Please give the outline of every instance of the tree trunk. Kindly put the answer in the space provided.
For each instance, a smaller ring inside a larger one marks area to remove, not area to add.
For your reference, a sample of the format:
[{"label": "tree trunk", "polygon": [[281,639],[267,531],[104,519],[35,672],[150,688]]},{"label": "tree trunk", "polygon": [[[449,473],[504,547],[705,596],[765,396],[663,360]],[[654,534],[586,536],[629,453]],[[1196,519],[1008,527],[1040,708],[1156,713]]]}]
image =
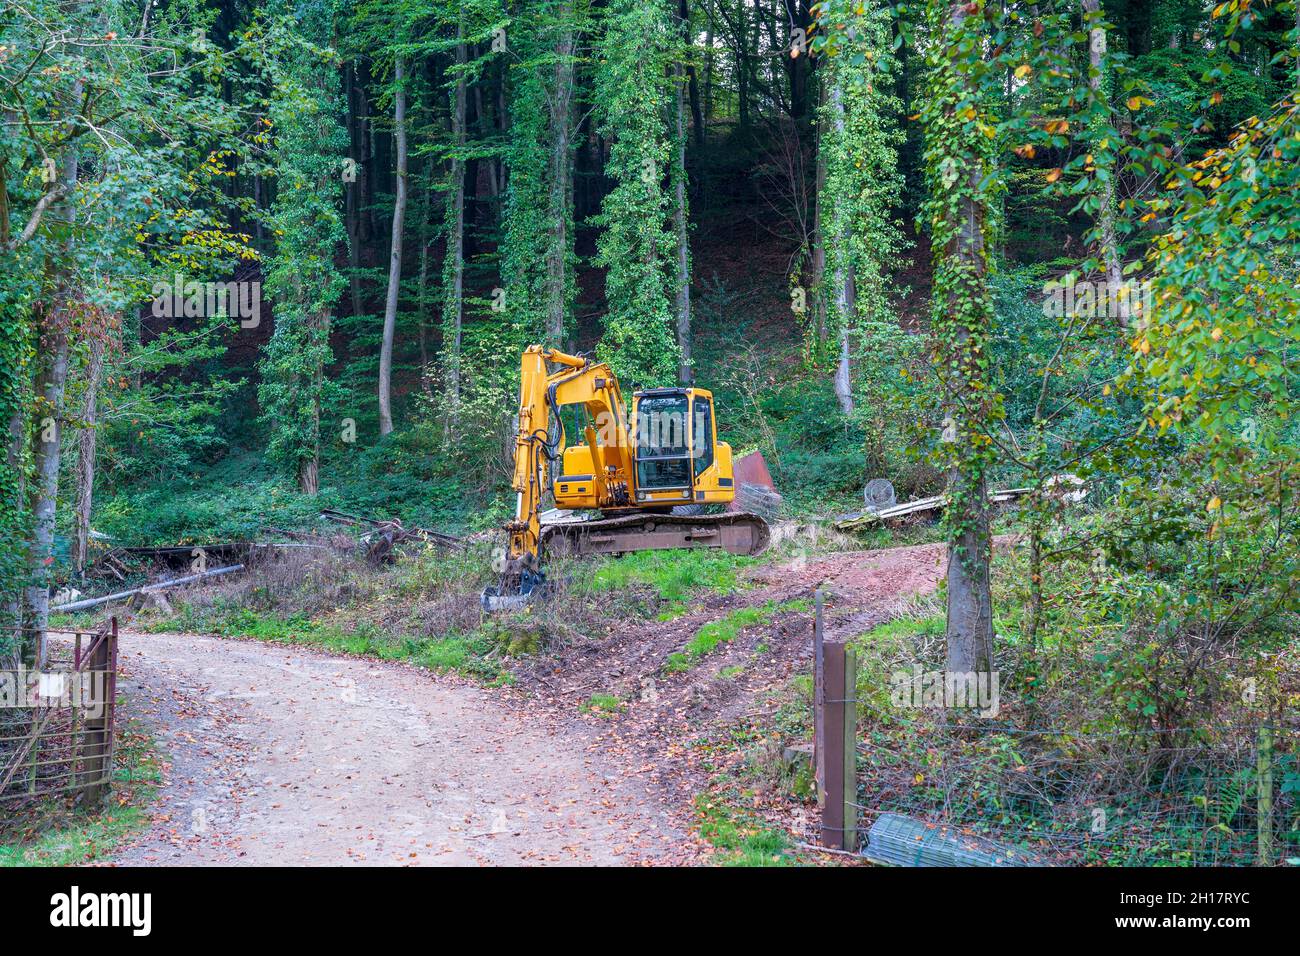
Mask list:
[{"label": "tree trunk", "polygon": [[813,319],[815,354],[819,356],[826,343],[828,330],[827,313],[828,309],[825,280],[825,248],[821,209],[826,178],[826,163],[821,147],[820,123],[818,123],[814,146],[816,156],[814,213],[811,219],[814,225],[810,258],[810,274],[805,291],[805,309],[811,303],[814,313]]},{"label": "tree trunk", "polygon": [[703,114],[705,124],[713,117],[713,71],[714,53],[713,49],[714,27],[712,4],[715,0],[705,0],[706,18],[705,53],[705,70]]},{"label": "tree trunk", "polygon": [[[75,293],[71,259],[71,232],[75,218],[74,192],[78,181],[78,155],[70,148],[61,174],[65,197],[60,201],[60,211],[70,233],[59,254],[64,258],[55,265],[51,306],[43,310],[38,353],[41,357],[36,387],[37,402],[34,418],[33,465],[34,479],[30,491],[31,532],[28,553],[29,584],[26,597],[27,617],[24,623],[29,628],[32,668],[43,668],[46,658],[45,637],[49,614],[49,576],[54,557],[55,516],[58,487],[62,422],[69,364],[71,313]],[[78,81],[70,101],[77,102],[81,95],[82,84]]]},{"label": "tree trunk", "polygon": [[[1111,162],[1108,178],[1101,186],[1097,219],[1101,257],[1105,273],[1109,300],[1116,308],[1116,317],[1123,328],[1129,325],[1129,298],[1121,293],[1123,270],[1119,254],[1115,215],[1115,168]],[[1100,11],[1100,0],[1081,0],[1084,21],[1089,31],[1089,65],[1088,84],[1094,102],[1104,101],[1103,70],[1107,39]]]},{"label": "tree trunk", "polygon": [[[853,412],[854,408],[851,385],[850,349],[850,331],[855,307],[852,269],[842,256],[836,256],[833,274],[833,294],[837,313],[839,333],[839,352],[834,379],[835,394],[842,413],[847,416]],[[829,93],[832,109],[833,120],[838,136],[842,139],[846,124],[846,114],[838,79],[831,76]],[[850,238],[846,230],[836,237],[841,249],[848,250]]]},{"label": "tree trunk", "polygon": [[396,140],[396,192],[393,219],[389,278],[379,368],[379,399],[380,433],[386,435],[392,432],[391,392],[392,360],[400,289],[403,229],[407,197],[407,166],[406,99],[403,58],[399,55],[395,61],[394,127]]},{"label": "tree trunk", "polygon": [[356,97],[356,158],[358,162],[357,195],[357,233],[362,248],[369,242],[376,232],[374,192],[375,177],[373,166],[375,144],[365,84],[368,74],[368,69],[364,77],[359,70],[354,81],[354,90]]},{"label": "tree trunk", "polygon": [[31,488],[32,528],[29,551],[29,571],[31,579],[27,595],[28,617],[26,623],[33,640],[32,667],[41,668],[45,660],[45,635],[49,612],[49,575],[54,556],[53,549],[64,399],[69,363],[69,338],[70,306],[73,294],[68,277],[63,277],[55,294],[53,306],[43,313],[42,350],[45,354],[37,384],[38,405],[34,424],[33,461],[35,478]]},{"label": "tree trunk", "polygon": [[[809,52],[806,46],[796,52],[792,49],[783,50],[783,59],[788,77],[790,96],[790,116],[797,122],[806,118],[808,111],[808,77],[810,66]],[[811,17],[806,3],[801,0],[784,0],[786,18],[791,27],[792,33],[796,29],[803,29],[806,36],[811,25]]]},{"label": "tree trunk", "polygon": [[443,318],[446,383],[449,406],[453,417],[460,401],[460,359],[463,313],[465,180],[464,161],[462,157],[466,134],[466,82],[463,68],[467,61],[463,22],[457,25],[456,61],[458,68],[452,114],[452,137],[454,152],[451,162],[451,188],[448,192],[449,209],[446,254],[449,267],[449,280]]},{"label": "tree trunk", "polygon": [[[475,107],[475,121],[480,136],[485,140],[490,139],[496,131],[490,117],[485,110],[483,93],[481,84],[476,84],[474,89]],[[488,187],[488,198],[494,204],[501,191],[498,165],[495,159],[489,159],[484,162]]]},{"label": "tree trunk", "polygon": [[[11,475],[15,478],[12,497],[6,493],[0,503],[9,512],[4,523],[5,528],[18,531],[25,493],[21,463],[24,444],[24,417],[20,411],[16,411],[11,418],[6,438],[6,463]],[[0,623],[22,626],[22,593],[18,581],[22,578],[16,573],[12,576],[0,581],[0,598],[4,603],[0,610]],[[19,658],[15,656],[9,665],[11,669],[18,664]],[[21,652],[21,640],[13,650],[16,656]],[[6,665],[0,660],[0,666]]]},{"label": "tree trunk", "polygon": [[429,371],[428,338],[428,274],[429,270],[431,238],[429,234],[430,215],[433,205],[433,163],[432,158],[426,165],[425,175],[426,179],[423,203],[420,207],[420,265],[417,298],[420,362],[420,375],[421,387],[426,397],[431,398],[432,394]]},{"label": "tree trunk", "polygon": [[1043,603],[1042,572],[1042,547],[1043,539],[1041,514],[1035,513],[1031,524],[1029,543],[1029,574],[1030,584],[1029,605],[1026,628],[1026,635],[1031,651],[1037,652],[1039,633],[1041,626]]},{"label": "tree trunk", "polygon": [[[551,172],[548,196],[548,215],[551,226],[550,242],[546,258],[546,302],[547,312],[546,343],[557,348],[562,346],[568,312],[568,278],[571,218],[570,198],[573,172],[571,151],[572,121],[575,70],[574,63],[575,36],[570,28],[562,31],[555,48],[554,91],[550,99],[551,111],[550,121],[552,137]],[[559,22],[568,23],[572,9],[566,3],[558,11]]]},{"label": "tree trunk", "polygon": [[[318,362],[312,372],[312,429],[311,454],[298,459],[298,478],[300,491],[306,495],[315,497],[319,489],[319,479],[321,420],[321,400],[324,378],[324,369],[322,364]],[[316,315],[312,321],[312,331],[315,336],[323,336],[328,343],[330,317],[328,313]]]},{"label": "tree trunk", "polygon": [[92,336],[86,375],[86,392],[79,435],[76,475],[76,504],[71,558],[76,572],[82,575],[88,556],[95,473],[97,436],[97,398],[102,375],[106,328],[103,333]]},{"label": "tree trunk", "polygon": [[[991,542],[985,468],[977,454],[956,456],[949,477],[949,532],[947,581],[946,666],[949,673],[991,673],[993,669],[993,636],[990,582]],[[956,203],[956,236],[942,254],[955,260],[978,294],[987,277],[985,234],[988,211],[980,202],[987,192],[982,186],[983,170],[974,162],[965,172],[968,187]],[[954,371],[949,415],[955,420],[962,414],[981,416],[986,390],[978,341],[966,324],[958,322],[954,331],[949,365]],[[967,4],[959,2],[948,5],[948,19],[952,33],[958,36],[966,30]],[[987,423],[981,419],[956,428],[956,433],[973,439]],[[965,144],[953,152],[965,159],[979,154],[983,144]],[[976,89],[964,90],[968,102],[979,102]],[[978,42],[972,48],[978,56]]]},{"label": "tree trunk", "polygon": [[[691,318],[689,222],[687,188],[686,153],[687,138],[685,92],[685,67],[680,58],[675,66],[676,168],[674,172],[674,230],[677,249],[676,264],[676,291],[677,341],[680,353],[679,380],[683,385],[691,385],[693,381],[693,369],[691,361]],[[686,0],[682,0],[679,9],[683,39],[689,41],[689,21]]]},{"label": "tree trunk", "polygon": [[682,22],[682,31],[685,48],[683,55],[688,57],[686,62],[687,86],[697,148],[702,149],[704,145],[704,121],[693,46],[693,37],[690,26],[688,0],[679,0],[679,16]]},{"label": "tree trunk", "polygon": [[345,184],[345,218],[350,272],[349,279],[350,296],[353,316],[360,316],[362,312],[360,269],[361,219],[361,178],[365,171],[359,167],[364,157],[362,151],[363,135],[358,114],[356,69],[350,63],[346,69],[346,122],[349,139],[349,158],[358,165],[355,177]]},{"label": "tree trunk", "polygon": [[749,81],[751,66],[748,45],[748,33],[746,29],[747,9],[745,0],[737,0],[737,16],[738,20],[736,60],[737,76],[737,116],[738,126],[742,129],[747,129],[749,125]]},{"label": "tree trunk", "polygon": [[302,493],[309,496],[315,496],[319,490],[319,455],[304,459],[300,462],[299,473],[299,485]]}]

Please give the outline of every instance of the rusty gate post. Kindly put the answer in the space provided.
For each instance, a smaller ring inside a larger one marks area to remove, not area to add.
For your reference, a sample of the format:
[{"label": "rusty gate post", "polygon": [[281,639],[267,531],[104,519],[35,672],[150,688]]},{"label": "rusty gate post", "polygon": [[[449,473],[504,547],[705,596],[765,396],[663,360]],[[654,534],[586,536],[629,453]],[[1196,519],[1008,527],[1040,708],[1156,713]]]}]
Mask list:
[{"label": "rusty gate post", "polygon": [[[85,718],[83,723],[84,743],[82,766],[82,800],[91,804],[101,802],[107,793],[110,784],[117,640],[117,621],[114,617],[99,640],[93,642],[81,677],[89,677],[98,713]],[[85,701],[85,689],[83,685],[81,696]]]}]

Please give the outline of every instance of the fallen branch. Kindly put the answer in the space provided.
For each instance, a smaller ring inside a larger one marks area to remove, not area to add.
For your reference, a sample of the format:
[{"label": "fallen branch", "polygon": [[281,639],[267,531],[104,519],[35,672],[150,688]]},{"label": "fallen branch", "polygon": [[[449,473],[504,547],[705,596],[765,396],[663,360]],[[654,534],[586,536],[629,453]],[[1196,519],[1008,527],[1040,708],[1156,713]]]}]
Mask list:
[{"label": "fallen branch", "polygon": [[806,851],[852,857],[866,862],[867,858],[860,852],[825,847],[804,842],[796,842],[795,847]]}]

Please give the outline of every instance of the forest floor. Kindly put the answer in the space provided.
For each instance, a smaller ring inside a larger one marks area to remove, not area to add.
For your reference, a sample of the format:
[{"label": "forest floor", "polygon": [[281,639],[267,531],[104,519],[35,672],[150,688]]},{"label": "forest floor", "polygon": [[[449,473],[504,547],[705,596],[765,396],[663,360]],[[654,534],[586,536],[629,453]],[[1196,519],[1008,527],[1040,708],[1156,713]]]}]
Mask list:
[{"label": "forest floor", "polygon": [[[791,703],[793,678],[808,671],[812,650],[812,598],[819,587],[826,596],[828,638],[859,636],[937,588],[946,568],[944,546],[929,544],[883,550],[838,552],[749,568],[743,587],[726,593],[706,593],[669,620],[611,622],[608,632],[510,662],[514,685],[488,689],[453,674],[438,675],[407,663],[331,655],[311,648],[180,634],[124,634],[121,657],[128,710],[154,732],[170,764],[148,832],[114,859],[121,864],[663,864],[704,862],[715,855],[700,798],[754,755],[726,742],[739,726],[770,727],[778,709]],[[807,838],[815,807],[761,785],[748,803],[788,837]]]}]

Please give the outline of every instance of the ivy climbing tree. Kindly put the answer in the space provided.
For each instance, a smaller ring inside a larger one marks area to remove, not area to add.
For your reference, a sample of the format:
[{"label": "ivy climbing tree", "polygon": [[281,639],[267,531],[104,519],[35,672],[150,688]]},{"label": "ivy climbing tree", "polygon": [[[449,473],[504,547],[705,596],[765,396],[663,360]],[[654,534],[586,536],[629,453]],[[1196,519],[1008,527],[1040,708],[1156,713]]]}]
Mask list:
[{"label": "ivy climbing tree", "polygon": [[993,627],[990,582],[991,540],[986,480],[995,449],[989,436],[1000,413],[1000,404],[990,388],[987,345],[993,314],[989,285],[990,261],[989,235],[992,206],[1000,189],[995,154],[996,130],[988,109],[989,65],[984,59],[986,2],[947,3],[931,0],[926,4],[926,25],[930,36],[927,91],[922,111],[925,139],[924,162],[929,193],[924,209],[930,234],[933,281],[931,325],[938,370],[944,389],[944,420],[939,449],[949,476],[945,518],[948,536],[946,663],[948,672],[990,673],[993,669]]},{"label": "ivy climbing tree", "polygon": [[327,6],[298,19],[296,34],[285,19],[269,24],[266,35],[269,53],[264,65],[273,89],[266,130],[275,140],[271,150],[278,190],[268,219],[275,245],[266,265],[266,290],[274,306],[275,329],[261,359],[261,381],[258,392],[264,426],[269,430],[268,454],[295,472],[303,493],[317,493],[323,418],[333,393],[324,371],[332,359],[329,337],[334,310],[346,282],[333,260],[346,231],[338,210],[343,196],[343,163],[347,146],[346,134],[338,119],[341,106],[340,71],[335,54],[304,37],[328,41],[333,35],[333,10]]},{"label": "ivy climbing tree", "polygon": [[511,124],[506,156],[510,173],[502,251],[502,268],[508,316],[519,342],[541,341],[559,347],[572,329],[573,307],[576,294],[573,195],[573,148],[578,104],[577,75],[579,47],[589,28],[589,12],[584,0],[555,0],[530,5],[517,14],[509,30],[514,57],[511,69]]},{"label": "ivy climbing tree", "polygon": [[893,92],[895,67],[891,50],[891,27],[888,9],[875,1],[868,3],[829,3],[818,6],[815,14],[828,25],[830,41],[820,46],[826,55],[821,72],[826,91],[818,114],[822,127],[818,146],[824,177],[818,196],[819,236],[824,250],[827,317],[825,339],[837,343],[835,389],[842,413],[852,413],[854,405],[851,375],[852,339],[868,324],[895,322],[886,288],[888,276],[907,244],[894,214],[900,205],[903,183],[898,168],[898,149],[903,137],[895,119],[902,107]]},{"label": "ivy climbing tree", "polygon": [[676,31],[665,0],[619,0],[606,10],[597,57],[596,97],[601,135],[612,141],[605,171],[614,183],[594,221],[601,227],[595,263],[605,268],[606,318],[599,353],[624,380],[640,387],[669,385],[677,378],[679,353],[673,330],[673,286],[669,277],[674,238],[669,226],[670,204],[665,184],[671,156],[666,117],[671,93],[667,74]]}]

